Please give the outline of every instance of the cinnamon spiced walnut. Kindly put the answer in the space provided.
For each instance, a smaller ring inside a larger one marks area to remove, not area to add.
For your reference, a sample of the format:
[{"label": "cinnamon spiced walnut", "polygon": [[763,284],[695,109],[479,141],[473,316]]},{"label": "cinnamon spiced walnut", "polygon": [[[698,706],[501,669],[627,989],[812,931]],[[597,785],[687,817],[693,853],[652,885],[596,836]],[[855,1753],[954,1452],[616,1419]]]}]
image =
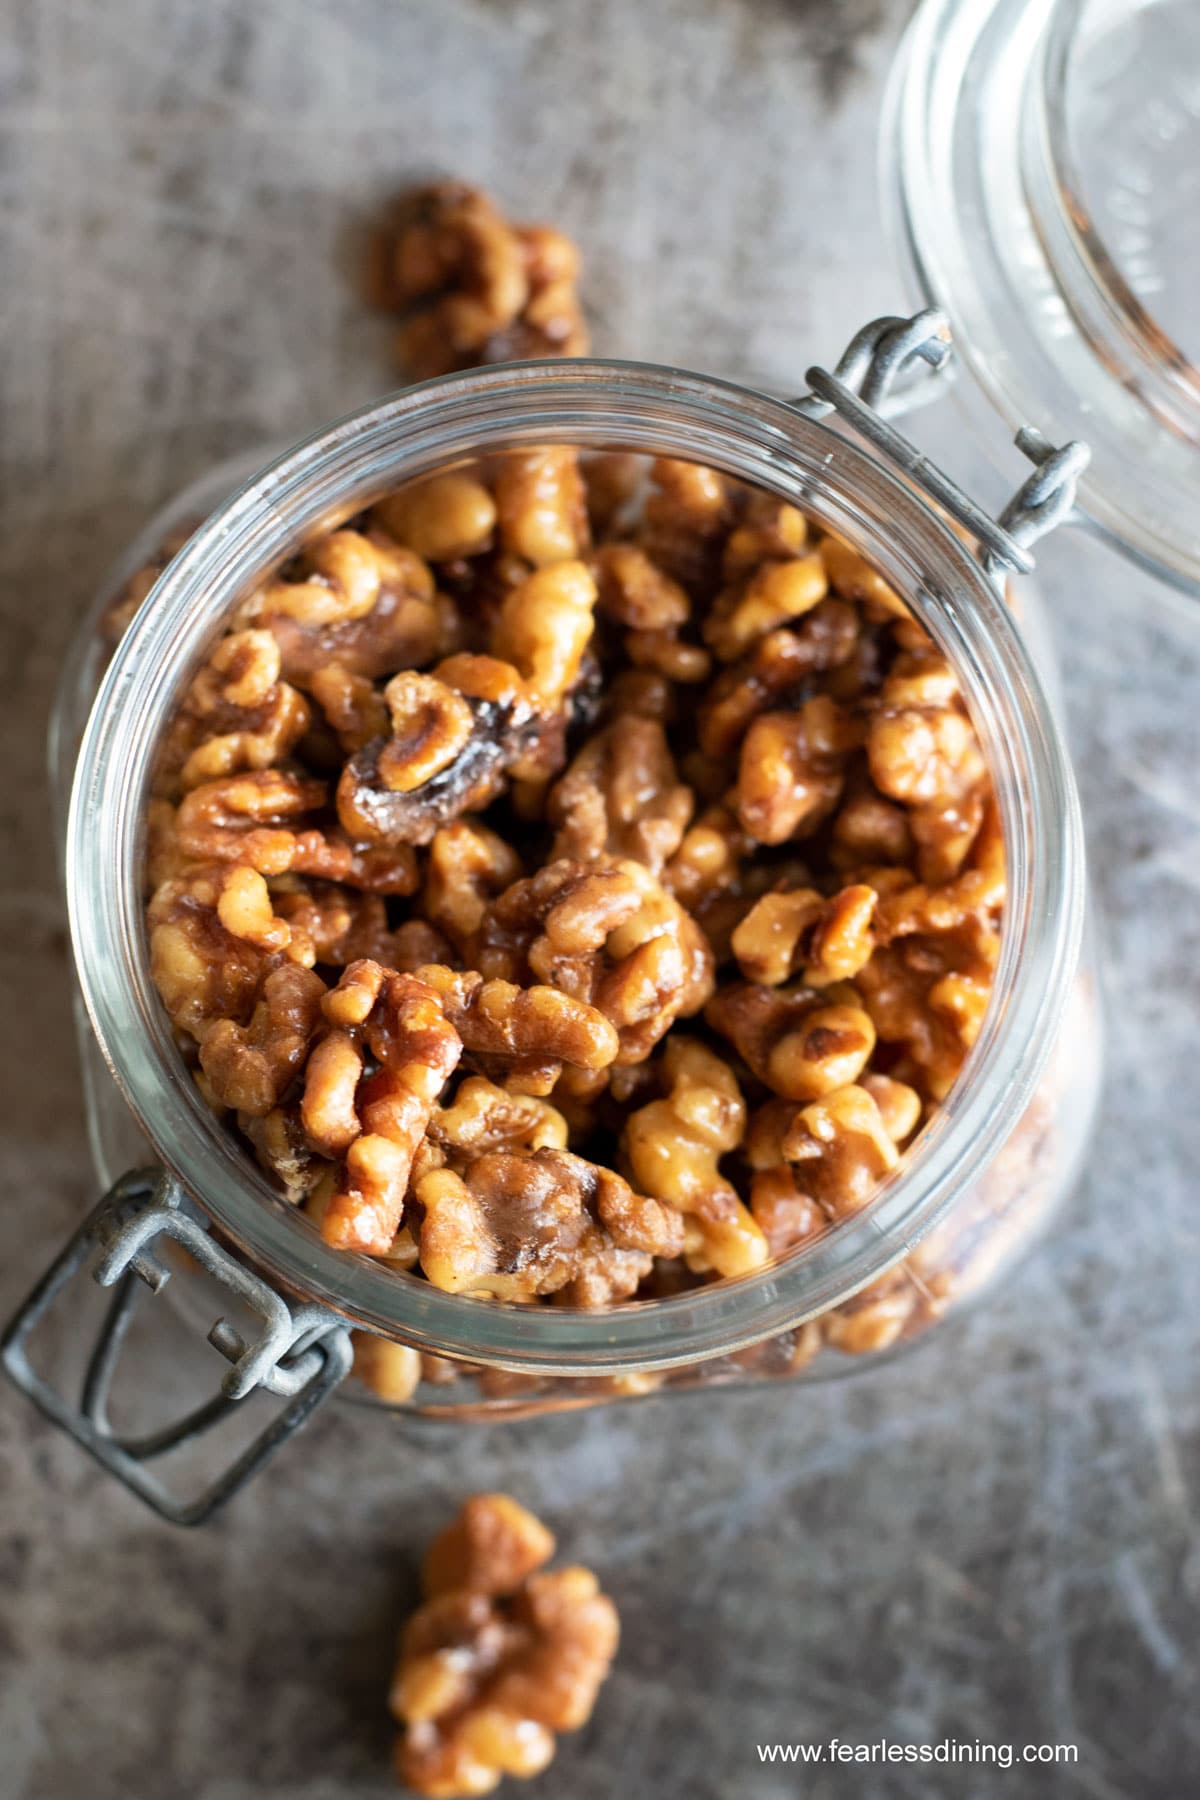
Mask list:
[{"label": "cinnamon spiced walnut", "polygon": [[396,1773],[410,1791],[440,1800],[491,1793],[503,1775],[530,1776],[542,1771],[554,1756],[556,1732],[579,1729],[589,1718],[618,1644],[618,1615],[588,1569],[544,1570],[556,1542],[539,1520],[505,1494],[474,1495],[429,1550],[423,1572],[424,1602],[405,1627],[390,1695],[390,1710],[402,1729],[396,1745]]}]

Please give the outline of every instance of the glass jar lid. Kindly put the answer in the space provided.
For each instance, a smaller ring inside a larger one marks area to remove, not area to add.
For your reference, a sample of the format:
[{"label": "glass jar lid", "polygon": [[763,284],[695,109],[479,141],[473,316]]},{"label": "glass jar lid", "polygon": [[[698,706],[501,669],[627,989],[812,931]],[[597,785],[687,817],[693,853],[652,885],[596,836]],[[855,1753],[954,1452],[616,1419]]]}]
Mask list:
[{"label": "glass jar lid", "polygon": [[947,311],[963,362],[988,400],[1012,424],[1030,421],[1053,440],[1082,435],[1091,442],[1094,460],[1078,491],[1081,509],[1095,526],[1156,573],[1190,592],[1200,591],[1200,165],[1200,8],[1194,0],[926,0],[908,31],[893,76],[883,143],[884,176],[901,253],[923,294]]}]

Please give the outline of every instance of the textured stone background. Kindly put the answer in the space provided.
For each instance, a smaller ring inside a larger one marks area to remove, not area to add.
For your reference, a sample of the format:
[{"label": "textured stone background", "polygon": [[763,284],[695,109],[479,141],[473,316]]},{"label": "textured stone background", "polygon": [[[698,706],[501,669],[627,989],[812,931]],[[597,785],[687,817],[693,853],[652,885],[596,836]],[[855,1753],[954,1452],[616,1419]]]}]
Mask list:
[{"label": "textured stone background", "polygon": [[[437,1435],[337,1408],[210,1531],[191,1537],[156,1525],[7,1391],[0,1393],[0,1793],[4,1800],[319,1800],[388,1793],[383,1695],[394,1620],[412,1585],[413,1550],[468,1488],[509,1486],[552,1520],[569,1554],[595,1563],[622,1606],[626,1641],[595,1719],[537,1791],[582,1800],[619,1793],[696,1800],[786,1796],[1182,1796],[1200,1770],[1196,1632],[1200,1595],[1200,1243],[1194,1062],[1200,957],[1197,636],[1136,577],[1074,538],[1046,554],[1102,906],[1112,1045],[1109,1094],[1090,1176],[1047,1250],[982,1313],[873,1380]],[[882,76],[906,9],[903,0],[256,0],[4,0],[0,8],[0,569],[3,573],[3,1087],[1,1307],[11,1306],[88,1200],[90,1186],[68,1013],[68,971],[42,777],[42,730],[59,658],[97,576],[154,506],[217,457],[263,438],[291,437],[386,386],[386,328],[364,315],[349,279],[364,218],[397,181],[432,168],[484,179],[521,214],[559,220],[583,238],[600,348],[791,382],[859,321],[903,301],[877,242],[873,146]],[[833,1737],[1077,1742],[1081,1761],[1071,1771],[774,1773],[757,1765],[757,1740]]]}]

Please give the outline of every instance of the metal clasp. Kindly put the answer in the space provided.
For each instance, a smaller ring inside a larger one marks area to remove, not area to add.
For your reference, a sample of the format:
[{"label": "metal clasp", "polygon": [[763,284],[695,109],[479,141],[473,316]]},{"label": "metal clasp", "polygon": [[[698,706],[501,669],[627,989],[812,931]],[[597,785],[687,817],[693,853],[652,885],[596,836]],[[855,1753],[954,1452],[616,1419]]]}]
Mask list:
[{"label": "metal clasp", "polygon": [[[11,1320],[0,1340],[0,1366],[39,1409],[162,1517],[179,1525],[201,1524],[237,1492],[331,1395],[350,1370],[353,1354],[348,1331],[336,1314],[313,1304],[293,1306],[219,1244],[199,1219],[185,1208],[183,1191],[167,1170],[134,1170],[120,1179],[89,1214]],[[262,1320],[262,1330],[248,1342],[226,1319],[217,1320],[207,1337],[231,1365],[217,1395],[170,1425],[143,1437],[121,1436],[109,1418],[109,1399],[122,1347],[144,1289],[159,1294],[172,1274],[151,1248],[165,1237],[176,1241],[214,1279]],[[101,1252],[92,1274],[100,1286],[116,1290],[89,1359],[78,1407],[72,1405],[33,1366],[27,1353],[30,1335],[96,1250]],[[229,1419],[251,1393],[261,1387],[287,1402],[217,1479],[193,1499],[180,1499],[148,1465]]]},{"label": "metal clasp", "polygon": [[1035,565],[1028,548],[1065,519],[1074,507],[1078,480],[1090,461],[1089,447],[1077,439],[1055,448],[1033,427],[1025,426],[1014,436],[1016,446],[1036,467],[996,519],[978,505],[947,475],[886,420],[888,410],[903,410],[913,390],[903,384],[920,366],[942,377],[948,372],[954,349],[947,319],[942,311],[931,307],[909,318],[885,317],[871,322],[854,336],[832,374],[817,366],[806,371],[811,391],[791,403],[807,417],[820,420],[834,413],[904,472],[905,476],[974,537],[981,566],[998,586],[1010,572],[1028,573]]}]

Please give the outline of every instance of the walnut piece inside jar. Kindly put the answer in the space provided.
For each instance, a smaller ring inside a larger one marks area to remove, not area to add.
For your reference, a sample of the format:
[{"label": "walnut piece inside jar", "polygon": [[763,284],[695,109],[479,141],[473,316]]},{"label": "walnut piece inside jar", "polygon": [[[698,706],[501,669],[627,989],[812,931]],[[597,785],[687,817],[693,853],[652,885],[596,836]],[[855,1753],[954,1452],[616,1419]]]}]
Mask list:
[{"label": "walnut piece inside jar", "polygon": [[[599,1307],[749,1274],[863,1210],[950,1090],[984,1018],[997,965],[1005,897],[1003,846],[991,785],[961,688],[947,660],[867,563],[785,500],[686,461],[595,457],[553,444],[423,474],[298,551],[231,618],[165,729],[152,811],[149,912],[154,980],[200,1088],[331,1246],[387,1260],[401,1278],[510,1304]],[[458,332],[456,358],[498,343],[536,296],[520,236],[466,191],[437,192],[414,204],[396,230],[396,292]],[[816,1323],[774,1361],[798,1368],[819,1340],[856,1352],[932,1316],[905,1279]],[[411,1396],[425,1365],[404,1346],[371,1341],[359,1370],[387,1398]]]}]

